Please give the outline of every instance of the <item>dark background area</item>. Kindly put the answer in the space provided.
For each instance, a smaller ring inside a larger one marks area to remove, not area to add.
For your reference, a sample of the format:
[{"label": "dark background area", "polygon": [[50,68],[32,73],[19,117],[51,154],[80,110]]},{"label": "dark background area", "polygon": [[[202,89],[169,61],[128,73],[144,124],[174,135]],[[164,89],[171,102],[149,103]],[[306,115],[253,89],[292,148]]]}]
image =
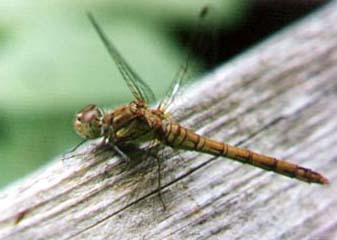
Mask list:
[{"label": "dark background area", "polygon": [[[306,0],[258,0],[251,3],[246,10],[245,16],[237,21],[230,27],[225,24],[217,26],[216,29],[211,29],[204,26],[203,31],[198,31],[202,36],[203,41],[212,44],[202,44],[196,41],[190,41],[190,36],[194,34],[190,30],[191,28],[179,22],[175,28],[174,39],[184,46],[191,49],[193,55],[201,61],[207,69],[211,69],[243,51],[248,48],[271,35],[286,26],[300,19],[316,9],[329,2],[321,0],[316,1],[312,0],[304,1]],[[210,6],[210,11],[213,9]]]}]

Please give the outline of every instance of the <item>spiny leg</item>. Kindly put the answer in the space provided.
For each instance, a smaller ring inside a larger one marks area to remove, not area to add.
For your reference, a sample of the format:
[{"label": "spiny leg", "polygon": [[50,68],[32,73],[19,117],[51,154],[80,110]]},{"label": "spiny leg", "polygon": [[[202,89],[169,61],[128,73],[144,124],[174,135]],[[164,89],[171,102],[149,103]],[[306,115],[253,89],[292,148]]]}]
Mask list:
[{"label": "spiny leg", "polygon": [[[78,156],[84,156],[92,153],[96,157],[103,153],[107,150],[109,149],[113,149],[117,155],[118,155],[124,160],[128,163],[130,159],[129,158],[116,144],[114,144],[106,139],[107,138],[103,138],[101,142],[96,145],[95,145],[94,149],[93,149],[79,153],[72,154],[69,156],[68,157],[64,155],[63,156],[62,160],[64,161],[64,160],[72,158]],[[74,152],[78,147],[82,145],[85,141],[82,141],[81,143],[76,146],[70,151],[67,154]]]},{"label": "spiny leg", "polygon": [[63,163],[64,161],[72,158],[77,157],[85,156],[92,153],[94,154],[98,153],[98,155],[102,153],[106,150],[105,142],[104,138],[103,141],[98,144],[91,144],[89,145],[94,145],[94,148],[87,151],[84,151],[79,153],[75,153],[68,156],[67,155],[74,152],[75,151],[85,142],[87,141],[87,139],[83,141],[68,152],[62,155],[62,159]]},{"label": "spiny leg", "polygon": [[62,156],[62,160],[63,162],[67,159],[73,158],[75,156],[82,155],[84,154],[73,154],[68,157],[65,155],[67,155],[74,152],[82,145],[88,140],[86,139],[83,140],[69,151],[63,154]]},{"label": "spiny leg", "polygon": [[160,159],[156,153],[153,151],[158,151],[157,148],[159,148],[161,145],[158,141],[154,140],[155,141],[151,141],[147,147],[146,145],[147,153],[147,157],[151,157],[155,158],[157,165],[157,191],[159,199],[162,205],[164,211],[166,210],[166,206],[162,196],[161,189],[162,189],[161,180],[161,163]]},{"label": "spiny leg", "polygon": [[115,151],[126,163],[130,163],[130,158],[116,145],[112,145],[112,147]]},{"label": "spiny leg", "polygon": [[157,181],[158,186],[157,184],[158,190],[158,196],[161,203],[164,211],[166,210],[166,206],[164,201],[162,197],[161,188],[162,187],[161,184],[161,165],[160,160],[157,156],[156,160],[157,164],[157,169],[158,169],[157,173],[157,177],[158,183]]}]

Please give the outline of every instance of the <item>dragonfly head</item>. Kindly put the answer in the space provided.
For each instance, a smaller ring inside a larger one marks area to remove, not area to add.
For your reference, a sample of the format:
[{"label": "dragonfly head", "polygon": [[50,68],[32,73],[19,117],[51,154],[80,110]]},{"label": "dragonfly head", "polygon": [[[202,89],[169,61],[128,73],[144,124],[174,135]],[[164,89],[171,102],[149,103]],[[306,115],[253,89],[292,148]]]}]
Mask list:
[{"label": "dragonfly head", "polygon": [[97,138],[101,136],[101,130],[103,118],[103,111],[95,105],[91,104],[85,107],[77,113],[73,125],[77,133],[82,137],[86,139],[92,139]]}]

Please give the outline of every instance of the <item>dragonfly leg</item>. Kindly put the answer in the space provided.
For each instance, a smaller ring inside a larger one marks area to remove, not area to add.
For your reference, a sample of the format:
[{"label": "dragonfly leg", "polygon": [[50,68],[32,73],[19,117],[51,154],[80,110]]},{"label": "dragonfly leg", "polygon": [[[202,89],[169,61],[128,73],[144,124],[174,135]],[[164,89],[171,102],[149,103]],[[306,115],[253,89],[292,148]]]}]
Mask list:
[{"label": "dragonfly leg", "polygon": [[157,184],[158,190],[158,196],[161,203],[164,211],[166,210],[166,206],[162,196],[161,187],[162,187],[161,184],[161,165],[160,160],[157,156],[156,158],[158,170],[157,173],[158,174],[157,177],[157,182],[158,186]]},{"label": "dragonfly leg", "polygon": [[156,159],[157,167],[157,189],[158,197],[160,201],[164,211],[166,210],[166,206],[162,196],[161,188],[162,190],[161,179],[161,163],[160,159],[156,153],[154,153],[154,150],[156,150],[156,148],[160,146],[157,141],[153,141],[146,147],[147,151],[146,152],[148,157],[154,157],[152,158]]},{"label": "dragonfly leg", "polygon": [[111,128],[110,130],[111,136],[108,137],[103,139],[104,143],[113,149],[126,163],[128,163],[130,162],[130,158],[126,155],[116,143],[116,137],[114,132],[112,128],[112,126],[109,127]]},{"label": "dragonfly leg", "polygon": [[95,147],[94,148],[89,150],[86,150],[82,152],[77,153],[73,153],[82,145],[88,140],[86,139],[83,141],[68,152],[64,153],[62,156],[62,161],[64,162],[69,159],[76,157],[80,157],[85,156],[91,153],[95,153],[94,154],[98,153],[98,155],[103,152],[104,152],[105,149],[104,144],[105,146],[105,142],[104,138],[103,141],[101,143],[97,144],[89,144]]},{"label": "dragonfly leg", "polygon": [[130,158],[120,149],[117,145],[113,144],[112,147],[119,156],[122,157],[123,160],[128,163],[130,162]]},{"label": "dragonfly leg", "polygon": [[[76,151],[81,145],[87,141],[86,139],[82,141],[69,151],[63,154],[62,157],[62,161],[64,162],[66,160],[76,156],[82,155],[82,154],[71,154]],[[69,154],[72,155],[68,156],[67,155]]]}]

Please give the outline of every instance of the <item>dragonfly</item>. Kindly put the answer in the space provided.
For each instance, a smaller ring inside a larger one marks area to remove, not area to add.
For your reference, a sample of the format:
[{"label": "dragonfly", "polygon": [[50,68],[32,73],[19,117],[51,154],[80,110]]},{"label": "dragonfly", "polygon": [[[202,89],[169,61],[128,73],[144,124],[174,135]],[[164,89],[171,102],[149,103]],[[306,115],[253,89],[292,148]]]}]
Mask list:
[{"label": "dragonfly", "polygon": [[155,94],[147,84],[142,80],[121,55],[102,29],[92,14],[88,12],[88,17],[99,37],[133,95],[134,100],[129,103],[105,112],[95,104],[91,104],[85,107],[78,112],[75,117],[74,124],[75,131],[85,140],[101,138],[103,139],[102,143],[107,144],[113,148],[121,157],[127,159],[127,154],[123,152],[122,148],[123,144],[132,143],[138,144],[152,141],[156,141],[171,148],[181,150],[189,150],[209,154],[218,157],[222,157],[244,163],[288,177],[309,183],[328,184],[328,179],[320,173],[293,163],[268,156],[243,148],[235,146],[200,135],[191,129],[182,126],[177,122],[175,122],[167,111],[168,106],[173,102],[181,85],[182,78],[175,79],[171,85],[165,97],[157,105],[157,107],[151,108],[149,104],[155,101]]}]

